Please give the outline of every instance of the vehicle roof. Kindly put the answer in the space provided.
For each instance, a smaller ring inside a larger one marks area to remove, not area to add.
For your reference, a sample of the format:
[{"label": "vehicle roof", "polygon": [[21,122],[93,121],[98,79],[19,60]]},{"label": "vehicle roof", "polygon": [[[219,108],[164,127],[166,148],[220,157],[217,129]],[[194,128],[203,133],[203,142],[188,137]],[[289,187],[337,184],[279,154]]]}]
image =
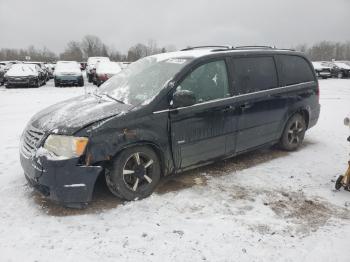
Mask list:
[{"label": "vehicle roof", "polygon": [[304,56],[304,54],[293,50],[285,49],[270,48],[252,47],[247,48],[239,48],[235,49],[235,48],[230,49],[214,48],[188,49],[179,51],[158,54],[151,56],[159,59],[157,60],[162,60],[174,58],[197,58],[209,56],[225,55],[232,54],[242,54],[246,55],[251,54],[271,54],[269,55],[278,54],[288,54]]}]

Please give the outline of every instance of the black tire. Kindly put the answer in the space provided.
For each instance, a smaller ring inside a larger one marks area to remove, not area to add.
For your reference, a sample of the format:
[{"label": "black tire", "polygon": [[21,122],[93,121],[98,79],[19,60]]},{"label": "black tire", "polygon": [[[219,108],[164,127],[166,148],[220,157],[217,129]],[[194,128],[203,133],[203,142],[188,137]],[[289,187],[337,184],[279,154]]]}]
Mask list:
[{"label": "black tire", "polygon": [[87,74],[88,82],[91,83],[92,81],[92,75],[91,74]]},{"label": "black tire", "polygon": [[343,72],[338,72],[337,74],[337,78],[340,78],[338,79],[343,78],[344,74],[343,76]]},{"label": "black tire", "polygon": [[80,79],[78,83],[79,86],[82,87],[84,86],[84,80],[82,79]]},{"label": "black tire", "polygon": [[54,85],[55,87],[59,87],[60,86],[56,79],[54,79]]},{"label": "black tire", "polygon": [[285,127],[281,138],[279,143],[279,147],[284,150],[289,151],[294,151],[298,149],[302,143],[303,142],[306,130],[306,122],[304,118],[301,114],[297,113],[292,116],[288,121]]},{"label": "black tire", "polygon": [[159,158],[151,148],[144,146],[137,146],[123,150],[114,160],[110,172],[106,172],[106,182],[109,189],[115,196],[130,201],[147,197],[153,193],[160,179],[161,174]]},{"label": "black tire", "polygon": [[338,190],[342,187],[342,183],[341,182],[344,176],[342,175],[338,177],[335,184],[335,189]]}]

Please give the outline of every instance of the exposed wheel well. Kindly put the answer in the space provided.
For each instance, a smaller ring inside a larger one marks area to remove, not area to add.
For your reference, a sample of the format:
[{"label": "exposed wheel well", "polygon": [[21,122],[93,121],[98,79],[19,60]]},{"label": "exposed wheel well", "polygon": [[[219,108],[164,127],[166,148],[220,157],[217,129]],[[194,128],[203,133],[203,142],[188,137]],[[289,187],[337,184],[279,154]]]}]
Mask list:
[{"label": "exposed wheel well", "polygon": [[308,128],[309,124],[309,113],[306,109],[302,109],[297,112],[295,113],[299,113],[304,117],[306,125],[306,128]]}]

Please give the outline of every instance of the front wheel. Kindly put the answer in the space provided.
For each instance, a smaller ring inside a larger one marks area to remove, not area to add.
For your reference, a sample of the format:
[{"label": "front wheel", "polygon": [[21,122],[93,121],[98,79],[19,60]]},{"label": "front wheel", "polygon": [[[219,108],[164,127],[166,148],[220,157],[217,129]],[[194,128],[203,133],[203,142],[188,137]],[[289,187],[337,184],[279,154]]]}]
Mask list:
[{"label": "front wheel", "polygon": [[160,179],[161,172],[159,159],[155,152],[151,148],[143,146],[138,146],[136,147],[128,148],[121,152],[114,160],[111,170],[106,173],[106,179],[107,185],[111,192],[118,197],[130,201],[147,197],[153,193]]},{"label": "front wheel", "polygon": [[343,73],[341,72],[340,71],[337,75],[338,78],[343,78]]},{"label": "front wheel", "polygon": [[279,146],[283,149],[289,151],[293,151],[299,148],[303,141],[305,135],[306,129],[306,123],[304,117],[300,114],[294,114],[288,121],[286,125],[279,143]]},{"label": "front wheel", "polygon": [[87,74],[88,82],[91,83],[92,81],[92,75],[91,74]]},{"label": "front wheel", "polygon": [[78,85],[81,87],[85,86],[84,85],[84,81],[82,77],[78,82]]}]

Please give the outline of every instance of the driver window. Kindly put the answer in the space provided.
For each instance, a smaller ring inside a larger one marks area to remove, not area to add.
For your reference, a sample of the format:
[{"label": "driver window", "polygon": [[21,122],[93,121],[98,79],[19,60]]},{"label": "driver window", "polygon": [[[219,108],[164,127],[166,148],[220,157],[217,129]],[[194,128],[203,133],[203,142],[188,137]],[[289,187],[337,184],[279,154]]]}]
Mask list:
[{"label": "driver window", "polygon": [[217,61],[211,62],[198,67],[185,78],[178,87],[178,89],[192,91],[194,94],[196,99],[196,103],[200,103],[216,99],[228,97],[230,96],[229,89],[227,74],[226,65],[225,61],[221,60]]}]

